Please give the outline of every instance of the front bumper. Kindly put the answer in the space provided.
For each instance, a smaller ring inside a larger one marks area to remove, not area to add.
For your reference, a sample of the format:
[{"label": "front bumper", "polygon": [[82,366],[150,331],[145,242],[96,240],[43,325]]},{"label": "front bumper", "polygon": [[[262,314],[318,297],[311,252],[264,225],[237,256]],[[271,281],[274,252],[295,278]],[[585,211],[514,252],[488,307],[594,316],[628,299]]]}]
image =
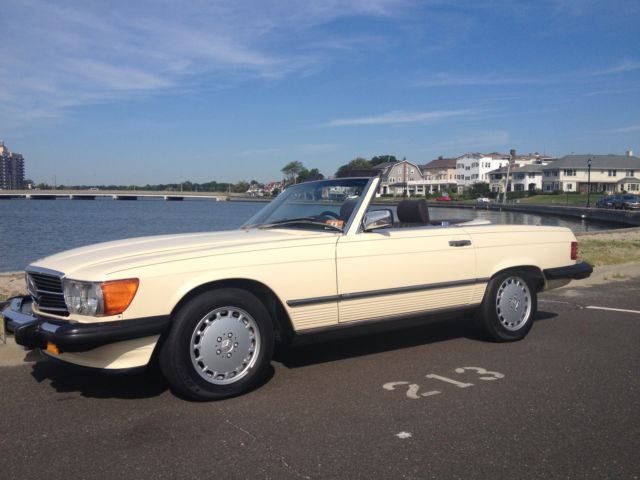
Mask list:
[{"label": "front bumper", "polygon": [[16,297],[12,299],[2,312],[6,322],[6,331],[13,332],[16,343],[28,349],[38,348],[42,349],[46,348],[48,342],[54,343],[60,352],[81,352],[91,350],[98,347],[127,340],[162,334],[169,325],[170,316],[160,316],[129,320],[89,323],[80,323],[53,319],[36,315],[32,310],[32,302],[30,297]]},{"label": "front bumper", "polygon": [[589,277],[593,271],[593,267],[587,262],[580,262],[573,265],[542,270],[547,280],[574,280],[583,279]]}]

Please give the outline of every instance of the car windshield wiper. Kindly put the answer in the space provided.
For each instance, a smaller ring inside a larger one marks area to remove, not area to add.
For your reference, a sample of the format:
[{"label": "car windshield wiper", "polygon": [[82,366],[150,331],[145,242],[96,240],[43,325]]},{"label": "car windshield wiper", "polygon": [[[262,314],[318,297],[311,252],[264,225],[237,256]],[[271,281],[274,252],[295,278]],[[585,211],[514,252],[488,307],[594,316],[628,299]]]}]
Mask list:
[{"label": "car windshield wiper", "polygon": [[270,223],[258,225],[257,224],[257,228],[262,229],[266,229],[292,225],[317,226],[334,231],[343,232],[342,228],[329,224],[318,221],[308,217],[299,217],[301,218],[286,219]]}]

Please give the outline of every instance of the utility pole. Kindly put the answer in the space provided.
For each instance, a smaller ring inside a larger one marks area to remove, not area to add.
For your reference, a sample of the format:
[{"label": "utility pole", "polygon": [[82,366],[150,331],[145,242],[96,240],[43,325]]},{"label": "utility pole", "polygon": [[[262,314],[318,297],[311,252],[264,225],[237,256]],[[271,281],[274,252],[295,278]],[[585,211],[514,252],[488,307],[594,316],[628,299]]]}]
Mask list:
[{"label": "utility pole", "polygon": [[512,164],[515,160],[516,154],[516,150],[511,148],[510,152],[510,156],[509,161],[507,168],[506,178],[505,183],[505,187],[503,195],[503,202],[501,203],[506,204],[508,185],[509,187],[509,179],[511,171],[511,166]]},{"label": "utility pole", "polygon": [[593,159],[589,158],[587,164],[588,162],[588,182],[587,201],[587,208],[590,208],[590,199],[591,183],[590,179],[591,167],[592,160]]}]

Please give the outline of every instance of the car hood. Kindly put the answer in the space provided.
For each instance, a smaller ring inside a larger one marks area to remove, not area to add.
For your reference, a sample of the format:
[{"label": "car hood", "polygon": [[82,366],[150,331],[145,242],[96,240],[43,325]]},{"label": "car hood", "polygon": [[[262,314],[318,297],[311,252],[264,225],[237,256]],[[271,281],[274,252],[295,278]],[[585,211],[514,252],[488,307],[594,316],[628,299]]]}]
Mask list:
[{"label": "car hood", "polygon": [[107,279],[110,275],[135,268],[182,260],[211,257],[210,256],[294,246],[301,243],[310,244],[336,240],[337,233],[290,229],[261,230],[255,229],[168,235],[133,238],[96,244],[69,250],[44,258],[32,263],[26,270],[45,269],[63,273],[66,277],[97,281]]}]

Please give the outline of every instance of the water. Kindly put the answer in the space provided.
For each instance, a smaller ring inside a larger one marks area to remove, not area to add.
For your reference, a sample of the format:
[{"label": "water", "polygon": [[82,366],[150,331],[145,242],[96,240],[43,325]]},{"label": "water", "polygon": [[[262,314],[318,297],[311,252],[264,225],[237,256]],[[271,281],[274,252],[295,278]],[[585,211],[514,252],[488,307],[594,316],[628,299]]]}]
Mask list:
[{"label": "water", "polygon": [[[21,270],[34,260],[68,249],[104,241],[150,235],[225,230],[237,228],[264,206],[264,203],[241,202],[216,202],[209,200],[188,200],[177,202],[156,200],[116,201],[108,199],[89,201],[67,200],[29,200],[16,199],[0,201],[0,272]],[[431,218],[485,218],[496,224],[513,223],[517,224],[566,226],[577,232],[602,230],[616,227],[609,224],[557,218],[522,213],[430,207]]]}]

